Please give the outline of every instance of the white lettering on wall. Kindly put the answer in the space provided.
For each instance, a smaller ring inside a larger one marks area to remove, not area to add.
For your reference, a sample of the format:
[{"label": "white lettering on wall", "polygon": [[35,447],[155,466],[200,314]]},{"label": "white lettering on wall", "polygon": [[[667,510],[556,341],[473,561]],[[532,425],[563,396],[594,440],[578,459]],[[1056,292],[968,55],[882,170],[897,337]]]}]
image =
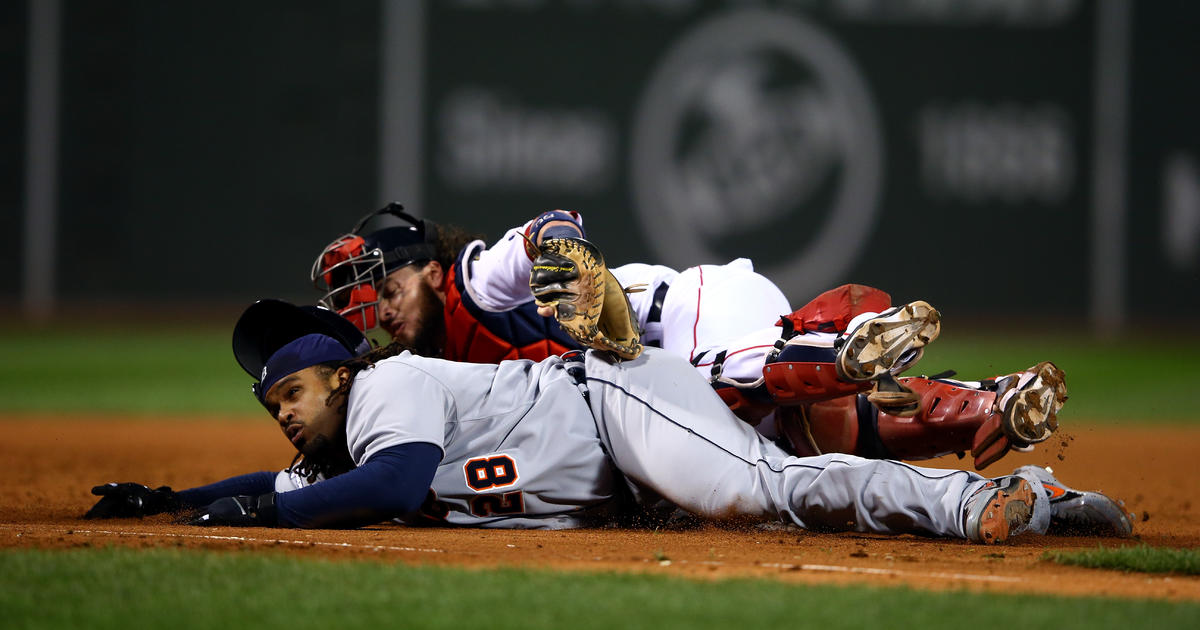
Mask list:
[{"label": "white lettering on wall", "polygon": [[931,196],[974,203],[995,202],[1017,203],[1036,202],[1051,204],[1060,202],[1071,191],[1076,170],[1074,134],[1069,116],[1058,106],[1051,104],[1026,105],[1008,104],[988,105],[968,102],[967,104],[926,106],[918,115],[919,156],[923,182]]},{"label": "white lettering on wall", "polygon": [[437,163],[440,175],[450,184],[465,189],[521,189],[538,192],[593,192],[610,184],[614,168],[616,137],[615,126],[605,113],[597,109],[558,109],[528,107],[487,90],[466,87],[450,93],[440,107],[438,117]]}]

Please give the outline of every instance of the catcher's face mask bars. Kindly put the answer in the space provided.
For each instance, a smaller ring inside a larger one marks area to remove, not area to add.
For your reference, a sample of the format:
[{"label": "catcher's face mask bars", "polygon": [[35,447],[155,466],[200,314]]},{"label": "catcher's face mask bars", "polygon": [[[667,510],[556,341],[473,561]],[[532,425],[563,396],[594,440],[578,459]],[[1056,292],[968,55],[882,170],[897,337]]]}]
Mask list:
[{"label": "catcher's face mask bars", "polygon": [[362,237],[350,234],[340,237],[325,248],[314,262],[310,275],[315,288],[323,292],[318,303],[340,314],[366,334],[378,328],[377,307],[378,295],[374,280],[385,276],[383,252],[377,248],[365,252],[365,243]]}]

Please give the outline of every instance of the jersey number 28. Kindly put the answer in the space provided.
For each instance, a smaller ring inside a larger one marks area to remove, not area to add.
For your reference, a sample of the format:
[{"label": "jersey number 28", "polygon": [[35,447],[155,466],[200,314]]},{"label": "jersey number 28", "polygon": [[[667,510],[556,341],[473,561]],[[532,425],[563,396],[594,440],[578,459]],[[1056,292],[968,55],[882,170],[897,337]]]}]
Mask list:
[{"label": "jersey number 28", "polygon": [[[469,460],[464,466],[467,486],[478,492],[510,486],[516,483],[518,474],[515,462],[510,456],[502,454]],[[519,490],[513,492],[480,494],[470,499],[470,508],[473,515],[481,517],[502,514],[518,514],[524,511],[523,493]]]}]

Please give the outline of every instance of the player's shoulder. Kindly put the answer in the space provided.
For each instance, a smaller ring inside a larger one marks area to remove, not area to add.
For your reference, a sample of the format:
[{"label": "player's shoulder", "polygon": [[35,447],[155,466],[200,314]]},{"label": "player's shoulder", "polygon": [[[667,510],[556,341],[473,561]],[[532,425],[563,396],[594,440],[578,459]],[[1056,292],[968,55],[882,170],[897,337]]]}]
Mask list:
[{"label": "player's shoulder", "polygon": [[445,384],[450,384],[461,377],[460,373],[466,364],[454,362],[439,358],[424,357],[404,350],[401,354],[381,360],[358,374],[355,387],[360,385],[375,386],[381,383],[413,378],[430,379]]},{"label": "player's shoulder", "polygon": [[424,366],[428,365],[430,359],[413,353],[405,349],[399,354],[377,361],[369,368],[360,373],[360,377],[383,373],[387,374],[404,372],[411,370],[419,370]]}]

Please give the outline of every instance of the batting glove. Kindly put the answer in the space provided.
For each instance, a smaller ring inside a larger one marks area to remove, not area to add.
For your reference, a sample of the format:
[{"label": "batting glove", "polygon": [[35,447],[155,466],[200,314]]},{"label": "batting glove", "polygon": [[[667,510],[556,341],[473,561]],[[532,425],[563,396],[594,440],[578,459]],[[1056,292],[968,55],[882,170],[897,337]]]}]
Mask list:
[{"label": "batting glove", "polygon": [[275,492],[255,496],[244,495],[221,498],[198,510],[186,519],[187,524],[199,526],[253,526],[272,527],[277,526],[275,499]]},{"label": "batting glove", "polygon": [[162,486],[153,489],[137,483],[126,482],[124,483],[110,483],[93,487],[90,493],[102,497],[84,516],[85,519],[94,519],[140,517],[162,513],[178,511],[183,507],[175,492],[169,486]]}]

